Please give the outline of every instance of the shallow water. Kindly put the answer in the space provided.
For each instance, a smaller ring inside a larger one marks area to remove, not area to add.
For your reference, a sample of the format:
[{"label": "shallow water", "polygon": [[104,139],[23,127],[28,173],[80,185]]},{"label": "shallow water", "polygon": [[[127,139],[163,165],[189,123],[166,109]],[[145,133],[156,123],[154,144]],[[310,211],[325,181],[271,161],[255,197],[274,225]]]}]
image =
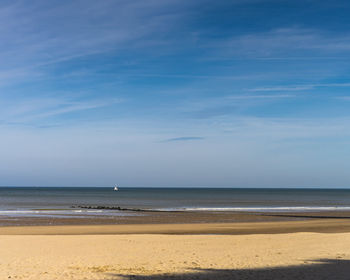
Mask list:
[{"label": "shallow water", "polygon": [[198,188],[122,188],[118,191],[113,191],[113,188],[70,188],[20,187],[1,187],[0,192],[0,216],[53,216],[57,217],[89,215],[113,215],[117,216],[130,215],[137,215],[137,213],[128,213],[121,211],[113,210],[75,209],[70,207],[78,205],[107,206],[118,206],[126,208],[151,209],[166,211],[180,210],[185,211],[228,211],[281,212],[286,211],[290,212],[350,210],[350,189],[250,189]]}]

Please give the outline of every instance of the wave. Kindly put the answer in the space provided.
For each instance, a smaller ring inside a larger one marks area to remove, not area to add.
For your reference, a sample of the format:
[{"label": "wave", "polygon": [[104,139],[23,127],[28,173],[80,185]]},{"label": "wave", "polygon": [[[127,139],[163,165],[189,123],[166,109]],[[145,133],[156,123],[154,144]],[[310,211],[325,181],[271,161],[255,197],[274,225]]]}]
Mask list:
[{"label": "wave", "polygon": [[0,216],[25,217],[23,216],[32,217],[79,217],[95,215],[106,216],[125,216],[136,215],[134,214],[117,211],[113,211],[95,210],[96,209],[90,210],[83,209],[75,210],[41,210],[37,209],[35,210],[0,210]]},{"label": "wave", "polygon": [[152,209],[158,211],[167,211],[171,212],[178,211],[197,211],[220,212],[299,212],[322,211],[350,211],[350,206],[293,206],[285,207],[280,207],[184,207],[172,208]]},{"label": "wave", "polygon": [[266,206],[264,207],[178,207],[168,208],[146,209],[137,209],[137,213],[130,211],[123,211],[111,209],[74,209],[51,210],[29,209],[21,210],[23,209],[0,210],[0,216],[17,217],[65,217],[80,217],[103,216],[128,216],[143,215],[142,212],[307,212],[330,211],[350,211],[350,206]]}]

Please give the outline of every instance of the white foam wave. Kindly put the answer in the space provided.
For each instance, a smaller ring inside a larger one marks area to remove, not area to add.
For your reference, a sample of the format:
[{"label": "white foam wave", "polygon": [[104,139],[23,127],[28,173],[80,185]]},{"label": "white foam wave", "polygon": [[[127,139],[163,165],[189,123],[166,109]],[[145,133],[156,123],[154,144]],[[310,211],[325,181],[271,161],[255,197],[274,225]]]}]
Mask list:
[{"label": "white foam wave", "polygon": [[168,212],[177,211],[201,211],[224,212],[280,212],[292,212],[325,211],[350,211],[350,206],[292,206],[290,207],[191,207],[173,208],[153,209],[159,211],[170,211]]},{"label": "white foam wave", "polygon": [[83,210],[67,210],[61,209],[63,210],[0,210],[0,216],[14,216],[18,217],[25,216],[39,216],[64,217],[62,216],[69,217],[78,216],[80,217],[88,215],[92,215],[125,216],[134,215],[134,214],[117,211],[91,210],[92,209],[87,210],[81,209]]}]

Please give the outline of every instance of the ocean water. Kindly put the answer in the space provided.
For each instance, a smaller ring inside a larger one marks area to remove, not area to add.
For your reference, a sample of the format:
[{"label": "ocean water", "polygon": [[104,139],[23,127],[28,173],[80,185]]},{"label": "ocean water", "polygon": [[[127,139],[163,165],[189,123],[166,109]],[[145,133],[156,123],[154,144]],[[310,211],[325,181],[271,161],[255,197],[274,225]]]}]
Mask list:
[{"label": "ocean water", "polygon": [[0,216],[13,216],[17,217],[30,216],[44,216],[66,217],[90,215],[112,215],[123,216],[140,214],[114,210],[77,209],[71,207],[76,205],[95,206],[110,206],[126,208],[148,209],[166,211],[234,211],[277,212],[290,211],[294,212],[315,211],[332,211],[350,210],[350,189],[245,189],[237,188],[233,189],[221,188],[122,188],[118,191],[114,191],[113,188],[95,188],[11,187],[0,187]]}]

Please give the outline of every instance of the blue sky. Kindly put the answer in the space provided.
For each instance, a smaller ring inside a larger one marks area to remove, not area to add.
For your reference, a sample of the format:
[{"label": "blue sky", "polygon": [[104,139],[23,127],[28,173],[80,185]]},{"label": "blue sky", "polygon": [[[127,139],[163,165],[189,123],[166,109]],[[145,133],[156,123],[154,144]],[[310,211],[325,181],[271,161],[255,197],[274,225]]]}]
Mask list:
[{"label": "blue sky", "polygon": [[349,187],[350,125],[350,36],[350,1],[268,1],[260,0],[204,1],[180,0],[118,1],[104,0],[64,1],[0,1],[0,185],[79,186],[109,186],[116,183],[128,187],[156,186],[263,187]]}]

